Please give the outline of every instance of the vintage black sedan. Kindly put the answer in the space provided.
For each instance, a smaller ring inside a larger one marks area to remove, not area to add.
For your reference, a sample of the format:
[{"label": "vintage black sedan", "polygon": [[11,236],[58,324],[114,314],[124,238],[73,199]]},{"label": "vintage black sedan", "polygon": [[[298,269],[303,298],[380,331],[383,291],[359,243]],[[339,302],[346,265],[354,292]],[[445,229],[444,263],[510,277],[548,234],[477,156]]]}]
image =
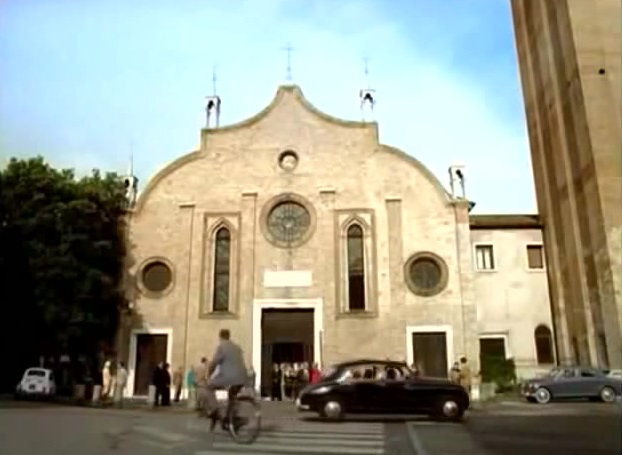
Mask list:
[{"label": "vintage black sedan", "polygon": [[451,383],[448,379],[417,376],[405,363],[387,361],[360,360],[338,364],[325,371],[320,381],[304,388],[296,401],[297,408],[301,411],[315,412],[325,419],[338,420],[344,418],[345,414],[376,414],[427,415],[441,420],[460,421],[470,405],[469,396],[462,386]]},{"label": "vintage black sedan", "polygon": [[603,371],[595,368],[583,367],[559,367],[553,369],[545,376],[528,380],[521,384],[520,393],[528,402],[544,404],[557,399],[588,399],[592,401],[600,401],[612,403],[622,394],[622,381],[618,378],[609,376]]}]

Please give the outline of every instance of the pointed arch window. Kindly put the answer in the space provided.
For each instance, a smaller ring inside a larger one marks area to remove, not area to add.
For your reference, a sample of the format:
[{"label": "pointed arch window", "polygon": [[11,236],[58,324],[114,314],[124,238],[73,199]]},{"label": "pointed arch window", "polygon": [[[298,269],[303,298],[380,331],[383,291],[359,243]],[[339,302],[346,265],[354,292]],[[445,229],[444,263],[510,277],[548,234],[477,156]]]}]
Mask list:
[{"label": "pointed arch window", "polygon": [[364,241],[364,235],[363,230],[359,224],[353,224],[347,228],[347,257],[348,301],[348,309],[352,311],[358,311],[365,310],[366,306],[365,266]]},{"label": "pointed arch window", "polygon": [[228,312],[230,300],[230,269],[231,247],[231,232],[225,227],[221,227],[215,232],[214,251],[213,286],[213,312]]},{"label": "pointed arch window", "polygon": [[552,331],[545,325],[538,325],[534,332],[537,362],[539,364],[550,364],[554,363]]}]

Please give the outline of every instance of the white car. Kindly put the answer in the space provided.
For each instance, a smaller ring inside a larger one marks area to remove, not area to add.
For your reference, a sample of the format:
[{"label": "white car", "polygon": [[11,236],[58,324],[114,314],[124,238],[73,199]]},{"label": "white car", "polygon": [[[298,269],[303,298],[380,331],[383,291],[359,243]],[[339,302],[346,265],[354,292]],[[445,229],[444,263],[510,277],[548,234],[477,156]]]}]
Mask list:
[{"label": "white car", "polygon": [[16,397],[52,397],[56,392],[56,384],[52,370],[44,368],[28,368],[24,373],[22,378],[16,389]]}]

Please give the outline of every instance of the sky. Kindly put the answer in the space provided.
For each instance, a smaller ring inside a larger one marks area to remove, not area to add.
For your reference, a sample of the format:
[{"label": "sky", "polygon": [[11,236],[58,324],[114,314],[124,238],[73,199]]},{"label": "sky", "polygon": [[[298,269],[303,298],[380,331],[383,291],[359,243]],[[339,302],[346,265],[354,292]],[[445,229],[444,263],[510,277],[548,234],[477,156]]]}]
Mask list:
[{"label": "sky", "polygon": [[[222,99],[221,125],[239,122],[262,110],[273,98],[278,86],[286,82],[287,53],[284,49],[291,42],[293,82],[300,86],[306,98],[320,110],[342,119],[361,120],[358,90],[370,86],[377,91],[376,115],[382,142],[402,149],[422,162],[448,187],[450,164],[464,164],[467,196],[477,204],[473,213],[533,213],[537,211],[509,0],[105,0],[2,0],[0,8],[0,160],[41,155],[55,166],[75,168],[81,174],[96,168],[125,174],[133,150],[135,172],[143,189],[151,176],[173,159],[198,148],[200,128],[205,124],[205,96],[213,93],[212,76],[216,67],[218,93]],[[365,78],[365,58],[369,58],[369,77]]]}]

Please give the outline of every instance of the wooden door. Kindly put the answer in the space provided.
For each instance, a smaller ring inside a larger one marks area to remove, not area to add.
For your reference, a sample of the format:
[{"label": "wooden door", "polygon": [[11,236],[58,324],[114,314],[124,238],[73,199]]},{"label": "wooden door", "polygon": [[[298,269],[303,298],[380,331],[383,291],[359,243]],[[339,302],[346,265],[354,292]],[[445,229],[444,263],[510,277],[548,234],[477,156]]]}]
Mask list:
[{"label": "wooden door", "polygon": [[413,361],[419,370],[422,376],[447,378],[449,367],[447,361],[447,338],[445,332],[426,332],[424,333],[413,333],[412,337],[413,349]]},{"label": "wooden door", "polygon": [[167,358],[167,349],[168,335],[140,334],[136,336],[136,355],[134,387],[134,395],[141,396],[148,395],[149,386],[152,382],[153,373],[159,362],[166,362]]}]

